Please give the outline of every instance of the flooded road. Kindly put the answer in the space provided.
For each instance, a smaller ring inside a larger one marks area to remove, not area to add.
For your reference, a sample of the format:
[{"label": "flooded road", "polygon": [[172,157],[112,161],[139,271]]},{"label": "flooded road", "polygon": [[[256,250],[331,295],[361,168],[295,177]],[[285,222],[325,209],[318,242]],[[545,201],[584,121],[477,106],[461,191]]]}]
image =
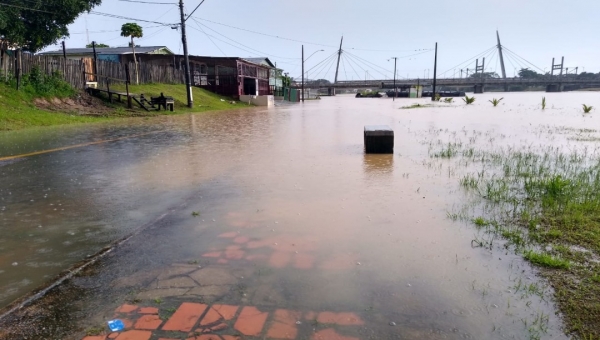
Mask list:
[{"label": "flooded road", "polygon": [[[467,106],[458,98],[453,104],[436,103],[433,107],[402,109],[415,103],[429,104],[427,99],[358,99],[344,95],[296,105],[129,121],[107,124],[6,133],[0,136],[0,157],[75,146],[29,157],[0,160],[0,306],[5,306],[101,248],[143,227],[143,231],[102,261],[101,270],[74,281],[89,292],[72,311],[83,328],[101,325],[121,303],[158,304],[163,308],[177,310],[181,303],[219,303],[247,308],[263,311],[268,324],[278,322],[282,309],[298,322],[294,336],[277,337],[268,326],[256,333],[267,338],[364,339],[402,339],[563,338],[561,323],[549,298],[552,293],[519,256],[500,249],[471,248],[478,231],[470,225],[450,220],[448,214],[465,200],[458,183],[462,170],[443,160],[431,157],[431,149],[446,142],[476,138],[481,146],[551,144],[579,147],[582,143],[559,131],[600,126],[595,114],[581,115],[581,103],[600,107],[598,93],[576,93],[510,93],[477,95],[477,103]],[[389,124],[396,132],[394,155],[364,155],[362,130],[365,125]],[[521,291],[521,282],[537,286],[541,294]],[[495,109],[487,100],[502,96],[506,99]],[[328,322],[327,316],[343,314],[346,321]],[[538,107],[543,95],[549,103],[544,112]],[[234,328],[245,335],[243,326]]]}]

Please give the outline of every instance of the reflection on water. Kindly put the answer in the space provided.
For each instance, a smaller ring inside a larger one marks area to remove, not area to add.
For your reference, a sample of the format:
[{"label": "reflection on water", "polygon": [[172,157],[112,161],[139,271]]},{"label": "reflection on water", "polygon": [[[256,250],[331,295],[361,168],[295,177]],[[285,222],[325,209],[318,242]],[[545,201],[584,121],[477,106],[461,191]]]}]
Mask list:
[{"label": "reflection on water", "polygon": [[389,174],[393,173],[394,157],[392,154],[365,154],[363,158],[364,162],[364,167],[365,173],[374,175]]},{"label": "reflection on water", "polygon": [[[225,272],[241,281],[223,283],[227,289],[214,289],[223,304],[256,306],[271,312],[283,307],[307,316],[309,312],[354,313],[366,324],[337,331],[353,338],[527,338],[531,333],[524,320],[542,315],[552,337],[561,338],[560,323],[551,304],[535,296],[524,297],[513,289],[516,278],[537,282],[528,265],[517,256],[470,248],[475,230],[447,219],[446,212],[463,199],[457,185],[457,170],[430,156],[428,142],[443,133],[456,140],[472,138],[483,146],[540,143],[540,125],[584,127],[595,123],[595,116],[582,117],[573,103],[600,104],[592,93],[545,94],[554,107],[542,113],[536,109],[540,93],[504,94],[505,99],[497,109],[486,104],[489,95],[480,95],[475,105],[445,104],[411,110],[399,109],[423,100],[356,99],[346,95],[298,105],[195,115],[161,117],[157,119],[73,128],[3,134],[0,155],[9,155],[151,132],[157,133],[31,157],[0,166],[0,305],[6,304],[109,243],[170,211],[169,218],[134,238],[117,257],[107,261],[105,270],[92,279],[115,301],[128,296],[120,290],[131,282],[144,286],[142,302],[160,293],[161,268],[190,263]],[[396,131],[395,155],[363,155],[363,125],[389,124]],[[179,301],[195,301],[204,287],[177,287]]]}]

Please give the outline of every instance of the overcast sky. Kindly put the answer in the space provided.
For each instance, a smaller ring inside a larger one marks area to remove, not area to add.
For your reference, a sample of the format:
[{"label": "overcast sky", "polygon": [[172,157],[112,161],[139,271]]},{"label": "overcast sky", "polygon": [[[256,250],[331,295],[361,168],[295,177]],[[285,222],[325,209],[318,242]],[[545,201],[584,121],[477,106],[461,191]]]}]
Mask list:
[{"label": "overcast sky", "polygon": [[[433,73],[434,45],[438,41],[438,74],[449,76],[475,68],[475,60],[466,62],[483,52],[480,57],[486,56],[486,71],[500,73],[498,54],[493,48],[496,43],[496,30],[499,30],[503,45],[509,50],[505,54],[507,76],[511,76],[522,67],[549,71],[553,58],[565,57],[565,66],[570,68],[579,67],[579,71],[600,72],[600,45],[599,0],[439,0],[425,1],[379,0],[360,1],[350,0],[207,0],[187,22],[189,53],[196,55],[247,57],[253,56],[268,57],[292,76],[300,76],[301,41],[304,42],[306,57],[321,49],[326,50],[317,53],[305,62],[309,78],[322,78],[333,79],[335,71],[335,54],[343,34],[344,38],[343,53],[339,79],[379,79],[393,77],[393,61],[388,61],[392,57],[398,57],[398,75],[402,77],[423,77]],[[71,37],[67,39],[67,47],[83,47],[87,43],[86,26],[89,32],[89,40],[116,46],[127,46],[127,38],[120,37],[120,25],[132,21],[89,14],[81,16],[70,28]],[[180,20],[176,0],[138,0],[148,2],[174,3],[165,5],[107,0],[94,11],[165,23],[176,23]],[[175,53],[183,53],[179,31],[156,23],[138,22],[144,28],[144,37],[136,43],[143,46],[165,45]],[[186,12],[190,12],[202,0],[185,0]],[[57,49],[57,45],[47,49]]]}]

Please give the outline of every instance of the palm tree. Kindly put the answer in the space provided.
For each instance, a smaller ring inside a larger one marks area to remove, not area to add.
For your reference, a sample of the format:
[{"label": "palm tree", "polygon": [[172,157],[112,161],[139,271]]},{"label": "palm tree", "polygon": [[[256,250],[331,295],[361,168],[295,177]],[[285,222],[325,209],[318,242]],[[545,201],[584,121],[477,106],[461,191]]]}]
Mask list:
[{"label": "palm tree", "polygon": [[131,45],[133,53],[133,57],[135,65],[136,77],[136,84],[140,85],[139,84],[139,77],[138,64],[135,52],[134,38],[140,38],[143,36],[143,32],[142,27],[135,23],[127,23],[122,25],[121,32],[121,36],[126,37],[131,37]]}]

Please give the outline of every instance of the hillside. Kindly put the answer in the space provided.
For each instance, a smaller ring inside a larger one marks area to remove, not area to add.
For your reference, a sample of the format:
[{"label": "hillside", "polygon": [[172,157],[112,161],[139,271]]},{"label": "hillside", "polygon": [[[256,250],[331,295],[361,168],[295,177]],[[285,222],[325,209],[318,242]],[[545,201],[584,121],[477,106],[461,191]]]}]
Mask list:
[{"label": "hillside", "polygon": [[158,112],[147,112],[138,107],[128,110],[124,104],[115,103],[111,104],[100,99],[91,97],[85,94],[68,91],[43,96],[27,89],[18,91],[13,87],[0,82],[0,131],[16,130],[32,127],[99,122],[126,117],[149,116],[168,114],[195,113],[210,111],[234,109],[247,106],[238,102],[231,104],[231,99],[219,96],[199,88],[193,88],[194,102],[194,108],[190,109],[186,107],[187,100],[185,85],[173,85],[155,84],[134,86],[130,86],[131,93],[139,94],[143,93],[147,97],[160,95],[161,91],[167,96],[173,96],[175,100],[175,112],[162,111]]}]

